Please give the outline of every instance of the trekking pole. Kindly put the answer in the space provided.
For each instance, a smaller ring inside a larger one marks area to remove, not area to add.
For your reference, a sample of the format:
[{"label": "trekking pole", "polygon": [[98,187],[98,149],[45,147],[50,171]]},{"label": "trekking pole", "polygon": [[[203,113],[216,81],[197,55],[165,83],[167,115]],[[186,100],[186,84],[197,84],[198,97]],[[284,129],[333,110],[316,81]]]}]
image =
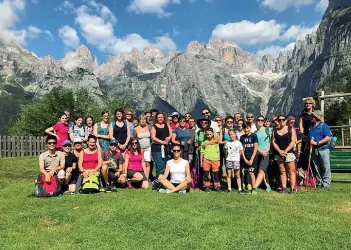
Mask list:
[{"label": "trekking pole", "polygon": [[[306,190],[308,190],[308,186],[310,177],[311,165],[311,160],[313,148],[313,146],[310,142],[309,151],[308,166],[306,173],[305,180],[305,186]],[[312,175],[313,177],[313,172]],[[313,138],[312,139],[313,141]]]}]

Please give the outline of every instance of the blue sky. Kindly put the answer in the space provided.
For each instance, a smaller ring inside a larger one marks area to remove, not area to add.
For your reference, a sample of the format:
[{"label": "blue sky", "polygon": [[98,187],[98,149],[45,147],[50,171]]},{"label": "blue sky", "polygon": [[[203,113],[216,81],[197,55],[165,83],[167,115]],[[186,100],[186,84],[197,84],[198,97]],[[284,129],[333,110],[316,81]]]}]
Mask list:
[{"label": "blue sky", "polygon": [[15,42],[29,49],[41,57],[48,55],[60,59],[69,51],[84,43],[98,59],[99,63],[103,63],[110,54],[118,54],[130,51],[133,46],[141,50],[149,44],[157,44],[165,53],[169,50],[185,50],[189,42],[195,40],[206,42],[213,37],[232,40],[237,43],[243,48],[259,56],[269,53],[276,57],[279,51],[291,49],[297,39],[301,39],[307,34],[315,30],[321,19],[329,0],[107,0],[72,0],[68,1],[54,0],[0,0],[0,13],[4,13],[0,19],[0,39],[6,42]]}]

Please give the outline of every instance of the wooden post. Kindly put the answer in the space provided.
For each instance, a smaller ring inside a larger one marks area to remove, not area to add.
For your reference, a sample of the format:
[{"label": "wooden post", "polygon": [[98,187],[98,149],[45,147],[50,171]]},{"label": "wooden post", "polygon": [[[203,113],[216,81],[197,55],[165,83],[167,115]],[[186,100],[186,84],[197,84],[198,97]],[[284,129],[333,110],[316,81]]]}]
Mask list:
[{"label": "wooden post", "polygon": [[40,141],[40,137],[37,137],[37,151],[36,156],[39,156],[41,152],[41,148],[40,143],[41,145]]},{"label": "wooden post", "polygon": [[29,136],[28,145],[29,148],[28,153],[29,155],[27,156],[33,156],[32,153],[32,136]]},{"label": "wooden post", "polygon": [[342,140],[342,146],[345,146],[344,135],[344,128],[341,128]]},{"label": "wooden post", "polygon": [[325,103],[324,98],[324,89],[321,93],[320,100],[321,98],[321,110],[323,117],[324,115],[324,107]]},{"label": "wooden post", "polygon": [[11,157],[11,137],[9,136],[7,136],[7,148],[8,152],[7,157]]},{"label": "wooden post", "polygon": [[24,136],[24,146],[23,148],[24,152],[24,156],[29,156],[29,145],[28,147],[29,143],[29,138],[28,136]]},{"label": "wooden post", "polygon": [[20,156],[23,157],[24,155],[24,146],[23,148],[24,144],[24,136],[20,136]]},{"label": "wooden post", "polygon": [[16,141],[15,139],[16,143],[16,157],[20,157],[20,151],[21,153],[20,148],[20,137],[18,136],[16,136]]},{"label": "wooden post", "polygon": [[5,157],[6,157],[6,149],[7,143],[6,136],[2,136],[2,143],[3,147],[2,145],[3,151],[3,152],[2,156]]}]

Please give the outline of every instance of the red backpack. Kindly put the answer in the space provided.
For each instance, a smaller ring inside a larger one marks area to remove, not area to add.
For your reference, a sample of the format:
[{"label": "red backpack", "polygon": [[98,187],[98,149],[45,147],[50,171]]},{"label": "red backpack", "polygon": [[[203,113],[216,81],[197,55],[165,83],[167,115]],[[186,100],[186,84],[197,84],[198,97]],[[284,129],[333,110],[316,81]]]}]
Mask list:
[{"label": "red backpack", "polygon": [[35,182],[35,185],[34,196],[39,197],[46,197],[59,196],[57,195],[61,194],[61,182],[57,176],[57,175],[52,176],[50,182],[46,182],[45,180],[45,176],[44,174],[40,174]]}]

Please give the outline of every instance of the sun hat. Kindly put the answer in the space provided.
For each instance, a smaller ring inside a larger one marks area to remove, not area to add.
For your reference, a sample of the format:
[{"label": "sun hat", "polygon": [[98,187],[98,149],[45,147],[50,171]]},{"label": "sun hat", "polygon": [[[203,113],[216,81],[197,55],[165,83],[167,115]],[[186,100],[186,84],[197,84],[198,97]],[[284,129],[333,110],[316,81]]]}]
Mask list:
[{"label": "sun hat", "polygon": [[75,138],[73,142],[74,144],[77,143],[83,143],[83,140],[82,139],[78,137],[79,138]]},{"label": "sun hat", "polygon": [[178,112],[174,112],[170,115],[173,116],[179,116],[179,113]]},{"label": "sun hat", "polygon": [[201,127],[201,122],[203,121],[207,121],[208,122],[208,126],[209,128],[211,124],[211,120],[209,119],[203,118],[201,118],[197,120],[197,125],[200,129]]},{"label": "sun hat", "polygon": [[316,117],[319,121],[321,121],[323,117],[323,115],[321,111],[320,110],[316,110],[312,112],[311,115],[312,116]]}]

